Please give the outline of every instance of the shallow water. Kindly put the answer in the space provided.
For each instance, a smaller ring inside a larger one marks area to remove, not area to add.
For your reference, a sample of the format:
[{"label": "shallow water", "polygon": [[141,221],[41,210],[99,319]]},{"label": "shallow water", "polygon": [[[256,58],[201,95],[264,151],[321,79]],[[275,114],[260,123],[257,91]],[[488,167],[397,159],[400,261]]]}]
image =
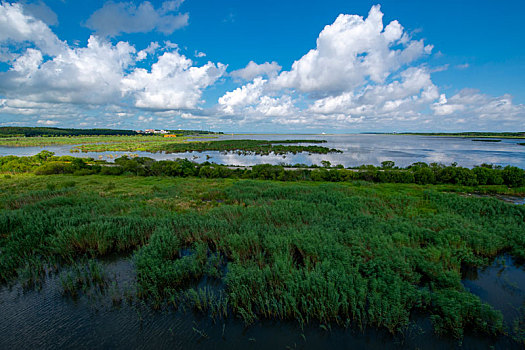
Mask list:
[{"label": "shallow water", "polygon": [[505,166],[510,165],[525,168],[525,146],[518,145],[523,139],[502,139],[499,143],[489,142],[473,142],[471,138],[443,137],[437,137],[410,135],[352,134],[340,135],[277,135],[252,134],[248,135],[222,135],[214,140],[248,139],[271,140],[300,139],[308,139],[327,140],[322,146],[342,150],[344,153],[324,154],[314,154],[302,153],[294,155],[290,154],[285,156],[269,155],[265,156],[247,155],[239,155],[234,152],[224,153],[216,152],[191,152],[170,154],[142,152],[104,152],[70,153],[74,145],[65,145],[38,147],[10,147],[0,146],[0,156],[9,155],[26,156],[35,154],[45,149],[53,152],[57,155],[70,155],[105,159],[109,160],[124,155],[134,154],[159,160],[166,159],[186,158],[201,163],[207,161],[223,164],[245,166],[264,163],[277,164],[283,163],[290,164],[299,163],[309,165],[313,164],[320,165],[322,160],[330,161],[334,165],[340,164],[346,167],[366,164],[379,165],[384,161],[391,160],[399,166],[405,167],[415,162],[437,163],[450,164],[456,161],[460,166],[471,167],[485,163]]},{"label": "shallow water", "polygon": [[[388,332],[368,329],[363,332],[339,327],[324,328],[314,324],[301,328],[294,322],[264,321],[246,328],[241,321],[231,318],[214,323],[209,317],[179,310],[154,311],[149,306],[136,302],[128,303],[124,300],[119,306],[113,306],[110,291],[106,295],[82,296],[77,299],[62,296],[57,276],[49,276],[40,291],[23,291],[20,285],[0,287],[0,308],[2,312],[0,319],[0,349],[96,348],[193,349],[297,349],[319,349],[323,348],[342,349],[354,348],[361,349],[398,349],[407,348],[446,349],[458,347],[465,349],[480,349],[492,347],[499,349],[521,348],[508,338],[491,338],[467,334],[461,343],[456,340],[436,337],[432,333],[430,322],[427,317],[419,315],[403,334],[392,336]],[[507,264],[503,274],[494,274],[491,267],[468,276],[471,280],[465,282],[469,288],[477,287],[473,292],[499,309],[502,304],[497,301],[502,292],[484,284],[494,282],[498,285],[502,275],[512,279],[517,270],[521,277],[517,282],[522,294],[525,287],[522,283],[525,272],[521,269]],[[116,279],[122,291],[134,281],[134,270],[130,259],[113,259],[103,262],[108,275]],[[503,293],[508,293],[507,289],[503,287]]]},{"label": "shallow water", "polygon": [[467,290],[480,297],[480,299],[502,312],[505,322],[510,325],[519,315],[519,309],[525,306],[525,267],[517,265],[513,258],[507,255],[495,259],[492,265],[482,269],[471,269],[464,272],[464,277],[463,284]]}]

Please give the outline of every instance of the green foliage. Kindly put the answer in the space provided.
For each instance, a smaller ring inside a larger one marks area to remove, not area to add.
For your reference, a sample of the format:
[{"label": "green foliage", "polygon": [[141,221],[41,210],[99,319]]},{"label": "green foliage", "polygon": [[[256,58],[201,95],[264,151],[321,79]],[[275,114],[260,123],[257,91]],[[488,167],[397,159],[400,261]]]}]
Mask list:
[{"label": "green foliage", "polygon": [[384,169],[390,169],[394,168],[395,164],[395,162],[391,161],[384,161],[382,162],[381,163],[381,167]]},{"label": "green foliage", "polygon": [[515,188],[525,186],[525,171],[519,168],[508,166],[504,168],[490,166],[485,164],[471,169],[456,166],[455,164],[448,166],[437,164],[415,163],[405,169],[394,167],[394,162],[385,162],[381,168],[370,165],[362,166],[357,169],[345,169],[341,167],[330,168],[327,161],[322,168],[286,167],[282,165],[260,164],[250,168],[232,167],[207,162],[200,164],[192,162],[186,159],[179,159],[167,161],[158,161],[145,157],[136,157],[130,158],[126,156],[115,159],[115,163],[110,163],[88,159],[69,157],[54,157],[50,152],[44,151],[32,157],[16,157],[12,156],[0,157],[0,171],[15,173],[30,172],[40,175],[65,174],[86,175],[96,174],[109,175],[122,175],[187,177],[194,176],[205,178],[234,178],[289,181],[318,181],[339,182],[361,180],[372,182],[389,183],[414,183],[422,185],[433,184],[448,184],[464,186],[493,185],[505,185]]},{"label": "green foliage", "polygon": [[522,169],[515,167],[507,166],[503,169],[502,174],[503,182],[511,187],[520,187],[525,185],[525,173]]},{"label": "green foliage", "polygon": [[86,292],[90,287],[102,292],[107,285],[108,278],[101,263],[93,259],[88,259],[90,260],[77,262],[67,269],[60,273],[59,278],[63,294],[69,295],[73,297],[78,296],[79,291]]},{"label": "green foliage", "polygon": [[[258,319],[292,319],[304,323],[311,322],[353,324],[358,327],[377,326],[395,332],[407,326],[413,311],[430,315],[437,332],[461,337],[466,328],[495,335],[503,330],[501,315],[465,289],[461,283],[461,266],[487,266],[490,258],[505,252],[525,260],[525,207],[507,204],[495,199],[466,197],[411,185],[311,183],[289,183],[249,180],[214,180],[141,177],[93,176],[94,180],[70,175],[29,178],[23,186],[2,186],[10,200],[0,212],[0,279],[5,282],[16,278],[37,279],[46,264],[57,266],[73,264],[62,276],[64,290],[73,295],[88,285],[99,285],[107,280],[98,268],[74,263],[85,257],[95,259],[121,252],[133,252],[137,277],[138,297],[151,301],[154,306],[170,303],[177,306],[182,303],[196,310],[224,316],[230,313],[250,323]],[[317,169],[308,175],[326,177],[362,176],[347,169]],[[140,159],[133,163],[120,165],[132,172],[151,170],[150,159]],[[251,170],[265,177],[279,177],[286,172],[281,168],[264,166]],[[367,167],[366,172],[378,176],[394,175]],[[199,283],[210,280],[218,280],[216,289]],[[413,171],[406,169],[396,173],[408,177]],[[184,176],[184,162],[178,172]],[[76,186],[66,186],[74,179]]]},{"label": "green foliage", "polygon": [[42,175],[63,174],[72,174],[74,171],[71,165],[71,164],[65,162],[55,161],[51,161],[53,162],[48,162],[34,169],[34,173],[38,175]]},{"label": "green foliage", "polygon": [[99,129],[70,129],[47,127],[0,127],[0,135],[7,136],[18,136],[22,135],[26,137],[45,136],[73,136],[96,135],[134,135],[137,133],[132,130]]},{"label": "green foliage", "polygon": [[499,333],[503,327],[502,315],[493,309],[487,304],[483,303],[474,295],[451,289],[444,289],[433,293],[432,305],[435,310],[431,318],[437,333],[446,334],[451,334],[458,338],[461,338],[465,329],[484,332],[495,335]]},{"label": "green foliage", "polygon": [[240,154],[248,154],[267,155],[271,153],[278,155],[283,155],[289,153],[295,154],[301,152],[315,153],[324,154],[337,152],[342,153],[338,150],[319,146],[292,146],[284,144],[303,143],[322,143],[327,141],[319,140],[274,140],[270,141],[264,140],[221,140],[217,141],[194,142],[184,143],[165,143],[147,150],[153,152],[157,152],[162,151],[168,153],[172,153],[214,151],[236,151]]}]

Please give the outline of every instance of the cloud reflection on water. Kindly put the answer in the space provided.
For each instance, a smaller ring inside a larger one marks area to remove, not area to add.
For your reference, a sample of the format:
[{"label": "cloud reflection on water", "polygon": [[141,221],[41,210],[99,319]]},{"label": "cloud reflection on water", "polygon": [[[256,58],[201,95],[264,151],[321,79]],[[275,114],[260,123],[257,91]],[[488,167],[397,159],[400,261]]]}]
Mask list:
[{"label": "cloud reflection on water", "polygon": [[319,164],[325,159],[334,165],[340,164],[346,167],[366,164],[379,165],[384,161],[389,160],[393,161],[399,166],[405,167],[415,162],[437,163],[450,164],[456,161],[460,166],[471,167],[485,163],[500,165],[511,165],[525,168],[525,147],[516,144],[524,140],[505,139],[498,143],[480,142],[474,142],[469,138],[435,137],[407,135],[358,134],[340,135],[258,135],[222,135],[219,139],[231,140],[236,139],[278,140],[295,139],[309,139],[324,140],[328,142],[321,145],[326,147],[340,149],[344,153],[318,154],[312,154],[304,153],[283,155],[239,155],[234,152],[190,152],[169,154],[141,152],[108,152],[70,153],[71,145],[66,145],[39,147],[25,147],[21,148],[0,146],[0,156],[11,155],[24,156],[33,155],[44,149],[54,152],[58,155],[70,155],[106,159],[110,161],[115,157],[132,154],[145,157],[149,157],[159,160],[185,158],[201,163],[207,161],[223,164],[246,166],[265,163],[276,164]]}]

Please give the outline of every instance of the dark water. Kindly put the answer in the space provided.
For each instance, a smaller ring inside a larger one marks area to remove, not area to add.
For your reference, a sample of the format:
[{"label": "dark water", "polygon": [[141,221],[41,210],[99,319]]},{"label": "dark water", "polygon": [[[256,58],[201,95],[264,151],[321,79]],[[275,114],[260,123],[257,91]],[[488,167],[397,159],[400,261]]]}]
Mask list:
[{"label": "dark water", "polygon": [[[339,135],[273,135],[252,134],[248,135],[223,135],[212,140],[225,139],[252,139],[273,140],[296,139],[315,139],[328,141],[321,146],[342,150],[344,153],[324,154],[312,154],[302,153],[294,155],[290,154],[285,156],[270,155],[266,156],[247,155],[239,155],[233,152],[227,153],[214,152],[165,154],[161,153],[132,152],[137,155],[149,157],[160,160],[164,159],[187,158],[200,163],[207,161],[223,164],[247,166],[264,163],[278,164],[282,163],[291,164],[299,163],[308,165],[315,164],[320,165],[322,160],[330,161],[334,165],[340,164],[346,167],[366,164],[379,165],[384,161],[390,160],[395,161],[396,165],[405,167],[415,162],[437,163],[450,164],[456,161],[460,166],[471,167],[485,163],[505,166],[510,165],[525,168],[525,146],[517,145],[525,140],[511,139],[503,139],[499,142],[473,142],[471,138],[437,137],[410,135],[353,134]],[[36,154],[44,149],[54,152],[58,155],[70,155],[105,159],[110,160],[131,152],[111,152],[69,153],[73,145],[60,145],[58,146],[32,147],[10,147],[0,146],[0,156],[7,155],[27,156]]]},{"label": "dark water", "polygon": [[[125,301],[114,307],[111,296],[114,292],[108,291],[103,295],[82,296],[77,299],[62,296],[57,276],[49,276],[40,291],[23,291],[19,284],[9,288],[5,286],[0,288],[0,349],[49,349],[54,348],[97,349],[101,348],[188,349],[394,349],[414,348],[427,349],[447,349],[451,348],[476,349],[494,348],[499,349],[519,349],[519,345],[508,338],[490,338],[467,334],[461,343],[456,340],[437,337],[433,335],[428,317],[416,316],[413,323],[401,334],[393,336],[386,332],[368,329],[363,332],[339,327],[321,327],[313,324],[302,329],[293,322],[266,321],[247,327],[237,319],[218,320],[215,324],[209,317],[179,310],[154,311],[151,307],[137,302],[129,303]],[[512,313],[502,298],[512,305],[523,303],[525,272],[508,261],[502,272],[495,272],[502,267],[491,267],[468,275],[465,286],[503,312],[507,320]],[[118,281],[118,290],[125,291],[134,281],[133,266],[129,259],[117,259],[103,263],[109,275]],[[507,283],[518,288],[508,288]]]},{"label": "dark water", "polygon": [[465,277],[463,284],[467,290],[480,297],[481,300],[491,305],[496,309],[502,312],[504,320],[507,324],[511,324],[515,319],[519,317],[520,307],[525,308],[525,267],[517,265],[513,259],[509,255],[505,255],[496,259],[492,265],[483,269],[473,269],[465,272]]}]

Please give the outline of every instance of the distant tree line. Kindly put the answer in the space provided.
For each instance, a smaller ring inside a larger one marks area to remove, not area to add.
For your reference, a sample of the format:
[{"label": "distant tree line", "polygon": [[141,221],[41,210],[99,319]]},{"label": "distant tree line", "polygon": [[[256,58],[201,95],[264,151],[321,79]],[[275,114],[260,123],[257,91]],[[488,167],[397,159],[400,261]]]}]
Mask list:
[{"label": "distant tree line", "polygon": [[[26,137],[49,136],[92,136],[115,135],[137,135],[137,132],[133,130],[105,129],[84,129],[66,128],[44,127],[0,127],[0,137]],[[217,132],[197,130],[170,130],[171,133],[183,136],[201,134],[222,134],[222,132]]]},{"label": "distant tree line", "polygon": [[525,131],[520,132],[467,132],[445,133],[424,133],[404,132],[399,134],[408,135],[412,135],[433,136],[450,136],[473,137],[511,137],[518,138],[522,137],[525,138]]},{"label": "distant tree line", "polygon": [[46,136],[87,136],[110,135],[136,135],[136,131],[130,130],[104,129],[84,129],[62,128],[40,127],[0,127],[0,137],[19,136],[27,137]]}]

